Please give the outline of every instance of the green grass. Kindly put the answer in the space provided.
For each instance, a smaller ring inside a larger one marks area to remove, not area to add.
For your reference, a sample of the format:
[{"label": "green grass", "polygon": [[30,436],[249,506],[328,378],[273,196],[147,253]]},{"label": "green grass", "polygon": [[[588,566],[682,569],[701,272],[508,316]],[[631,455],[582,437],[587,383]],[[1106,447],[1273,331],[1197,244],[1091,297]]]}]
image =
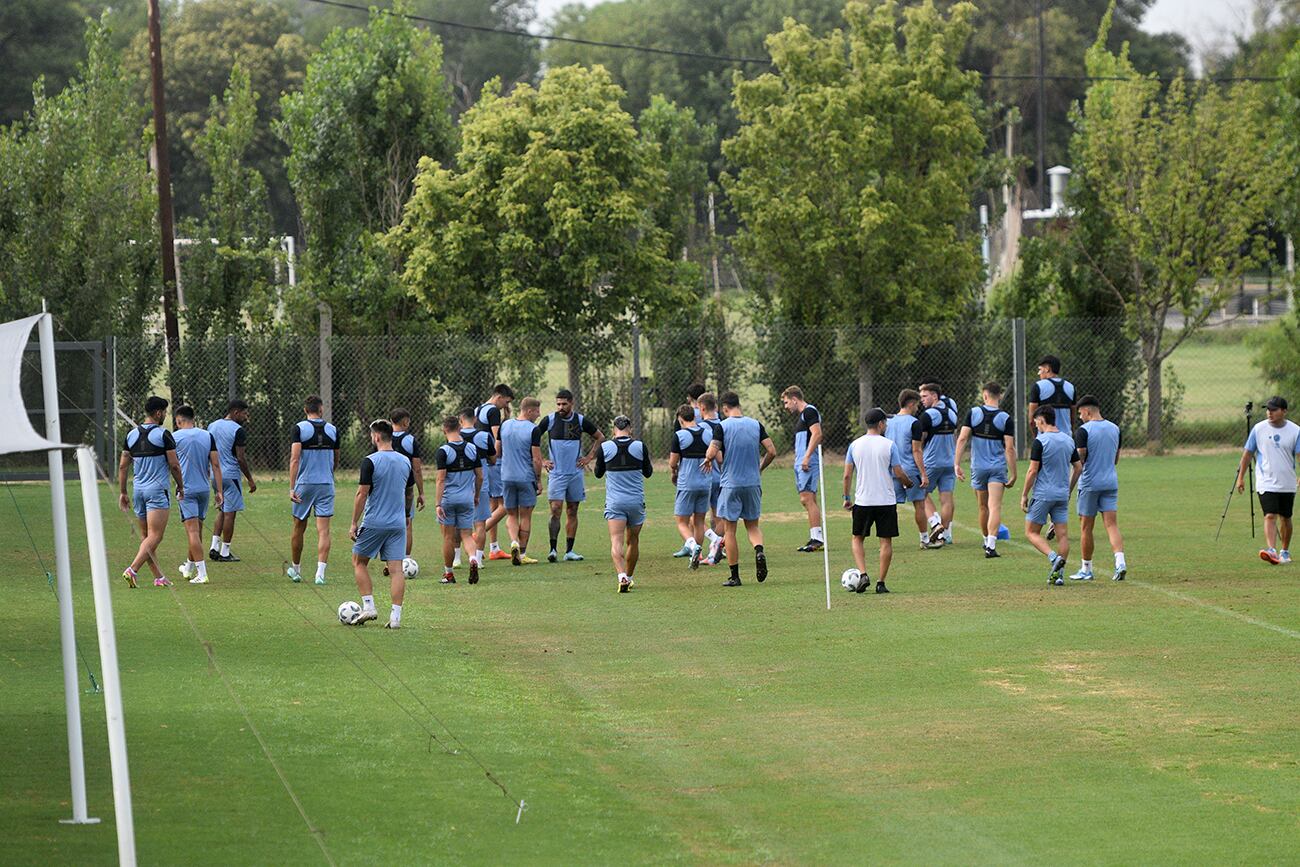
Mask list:
[{"label": "green grass", "polygon": [[1178,421],[1192,425],[1229,420],[1237,422],[1246,400],[1258,402],[1268,393],[1268,387],[1254,363],[1255,348],[1238,338],[1219,341],[1213,340],[1191,341],[1178,348],[1165,364],[1166,378],[1172,369],[1186,389]]},{"label": "green grass", "polygon": [[[721,570],[689,571],[666,555],[677,547],[666,478],[654,477],[636,592],[616,595],[595,495],[582,512],[581,565],[489,566],[479,587],[437,585],[432,513],[419,517],[417,550],[425,575],[410,587],[403,631],[349,630],[334,622],[337,602],[358,597],[347,572],[343,521],[337,524],[330,586],[291,585],[281,574],[288,517],[284,486],[271,483],[251,497],[235,543],[243,563],[213,566],[209,587],[113,589],[141,863],[310,864],[326,860],[227,689],[225,677],[336,863],[863,863],[1276,863],[1294,860],[1300,824],[1300,677],[1300,574],[1256,560],[1244,501],[1236,500],[1219,544],[1213,541],[1233,458],[1181,456],[1122,462],[1122,511],[1132,579],[1048,588],[1042,558],[1023,549],[1019,514],[1001,560],[984,561],[971,528],[973,496],[959,489],[957,547],[921,553],[905,533],[886,597],[847,595],[835,584],[832,611],[825,611],[820,558],[792,553],[805,536],[787,467],[772,469],[766,499],[772,579],[737,589],[723,590]],[[0,706],[0,825],[6,829],[6,864],[112,863],[115,853],[102,700],[83,696],[91,809],[106,822],[93,828],[58,825],[69,812],[56,605],[6,492],[0,495],[0,569],[7,592],[0,623],[5,701]],[[97,670],[83,538],[74,535],[79,639]],[[43,547],[48,545],[48,490],[35,485],[11,487]],[[514,806],[458,746],[447,727],[529,808],[517,827]],[[120,515],[108,513],[112,562],[119,567],[133,546]],[[844,516],[832,519],[833,573],[847,567]],[[162,559],[169,567],[182,559],[179,526],[170,527]],[[1103,540],[1098,571],[1111,562]]]}]

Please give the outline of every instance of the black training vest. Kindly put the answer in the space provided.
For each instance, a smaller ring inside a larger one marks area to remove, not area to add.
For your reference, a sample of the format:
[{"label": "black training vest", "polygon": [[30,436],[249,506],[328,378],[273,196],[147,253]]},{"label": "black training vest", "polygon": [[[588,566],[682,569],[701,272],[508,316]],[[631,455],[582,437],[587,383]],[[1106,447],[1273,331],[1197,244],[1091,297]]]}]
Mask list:
[{"label": "black training vest", "polygon": [[158,427],[157,425],[140,425],[135,429],[138,434],[136,441],[128,450],[133,458],[165,457],[166,447],[153,444],[149,439],[149,433]]},{"label": "black training vest", "polygon": [[643,466],[643,460],[630,455],[630,446],[637,441],[629,437],[617,438],[612,441],[616,450],[614,456],[605,461],[605,469],[610,472],[627,471],[641,471]]},{"label": "black training vest", "polygon": [[455,457],[452,461],[447,463],[445,470],[449,473],[471,471],[478,467],[478,462],[467,455],[466,450],[470,443],[463,441],[456,442],[448,442],[444,444],[453,450]]}]

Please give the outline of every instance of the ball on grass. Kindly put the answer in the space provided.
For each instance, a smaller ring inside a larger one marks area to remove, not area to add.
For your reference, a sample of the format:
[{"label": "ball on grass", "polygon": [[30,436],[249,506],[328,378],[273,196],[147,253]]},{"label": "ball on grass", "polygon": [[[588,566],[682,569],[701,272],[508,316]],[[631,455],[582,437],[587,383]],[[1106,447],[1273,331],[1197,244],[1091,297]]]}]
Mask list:
[{"label": "ball on grass", "polygon": [[407,557],[402,560],[402,568],[404,576],[409,579],[417,577],[419,573],[419,566],[417,562],[414,558]]},{"label": "ball on grass", "polygon": [[348,625],[354,625],[357,621],[361,614],[362,610],[360,606],[357,602],[349,600],[341,603],[338,609],[338,617],[341,624]]}]

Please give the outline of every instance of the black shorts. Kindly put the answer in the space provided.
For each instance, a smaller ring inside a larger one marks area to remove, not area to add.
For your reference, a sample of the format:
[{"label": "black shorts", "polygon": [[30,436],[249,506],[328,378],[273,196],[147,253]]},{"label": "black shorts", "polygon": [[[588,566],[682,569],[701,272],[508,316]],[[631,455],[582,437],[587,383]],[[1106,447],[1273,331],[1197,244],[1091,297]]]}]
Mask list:
[{"label": "black shorts", "polygon": [[1292,518],[1296,492],[1276,492],[1268,491],[1258,494],[1262,510],[1266,514],[1274,514],[1286,518]]},{"label": "black shorts", "polygon": [[864,537],[870,535],[874,524],[875,535],[880,538],[894,538],[899,535],[898,528],[897,509],[896,505],[878,506],[863,506],[854,504],[852,511],[852,532],[854,536]]}]

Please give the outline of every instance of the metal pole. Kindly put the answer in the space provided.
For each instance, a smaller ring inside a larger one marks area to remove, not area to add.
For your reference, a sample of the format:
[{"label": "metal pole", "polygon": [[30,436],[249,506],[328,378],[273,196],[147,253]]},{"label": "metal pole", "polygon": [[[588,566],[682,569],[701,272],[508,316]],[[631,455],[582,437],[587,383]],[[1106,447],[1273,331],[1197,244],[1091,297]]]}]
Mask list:
[{"label": "metal pole", "polygon": [[1016,421],[1014,428],[1015,449],[1017,457],[1023,457],[1027,433],[1024,421],[1027,410],[1027,369],[1025,323],[1024,318],[1016,317],[1012,321],[1013,359],[1013,417]]},{"label": "metal pole", "polygon": [[175,259],[175,241],[164,93],[159,0],[148,0],[148,30],[154,122],[154,151],[158,193],[158,203],[163,281],[162,296],[168,367],[172,371],[179,349],[179,329],[177,317],[177,289]]},{"label": "metal pole", "polygon": [[1046,208],[1047,204],[1044,197],[1046,121],[1045,116],[1045,43],[1043,9],[1043,0],[1036,1],[1037,28],[1037,163],[1036,167],[1039,208]]},{"label": "metal pole", "polygon": [[824,467],[822,457],[822,447],[819,442],[818,447],[819,481],[819,491],[821,511],[822,545],[825,577],[827,610],[831,610],[831,592],[828,545],[829,547],[829,539],[827,531],[824,474]]},{"label": "metal pole", "polygon": [[319,387],[323,405],[323,414],[326,419],[333,419],[332,404],[332,353],[331,349],[332,327],[332,316],[331,309],[326,303],[321,303],[318,308],[319,318]]},{"label": "metal pole", "polygon": [[119,863],[125,867],[135,867],[136,859],[132,804],[120,680],[106,550],[93,453],[87,446],[81,446],[76,449],[81,484],[99,644],[119,856]]},{"label": "metal pole", "polygon": [[[57,594],[60,619],[60,637],[63,667],[71,789],[72,818],[60,821],[72,824],[91,824],[99,821],[88,816],[85,783],[84,759],[71,577],[62,449],[54,448],[47,452],[50,482]],[[45,437],[56,444],[62,441],[55,361],[52,315],[45,311],[39,320],[38,329],[45,416]]]},{"label": "metal pole", "polygon": [[640,355],[640,326],[634,323],[631,329],[632,351],[632,417],[635,437],[642,437],[643,422],[642,391]]}]

